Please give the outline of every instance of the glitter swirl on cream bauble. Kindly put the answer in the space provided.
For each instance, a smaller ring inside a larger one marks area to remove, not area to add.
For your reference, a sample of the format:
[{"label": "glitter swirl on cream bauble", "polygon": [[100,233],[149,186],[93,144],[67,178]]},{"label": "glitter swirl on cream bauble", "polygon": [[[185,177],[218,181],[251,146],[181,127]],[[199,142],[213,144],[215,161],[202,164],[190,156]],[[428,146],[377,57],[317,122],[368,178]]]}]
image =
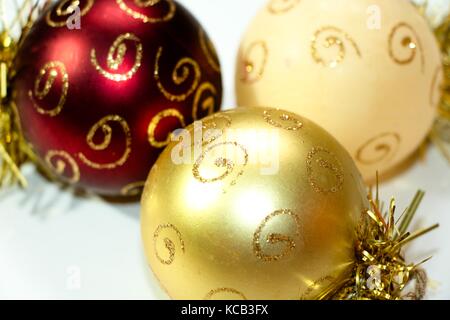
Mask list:
[{"label": "glitter swirl on cream bauble", "polygon": [[443,75],[440,51],[436,40],[426,21],[408,0],[272,0],[267,3],[253,20],[243,38],[238,55],[236,75],[236,89],[238,105],[273,105],[302,115],[318,123],[338,139],[352,156],[367,182],[373,181],[377,170],[382,174],[390,174],[422,144],[432,125],[440,98]]}]

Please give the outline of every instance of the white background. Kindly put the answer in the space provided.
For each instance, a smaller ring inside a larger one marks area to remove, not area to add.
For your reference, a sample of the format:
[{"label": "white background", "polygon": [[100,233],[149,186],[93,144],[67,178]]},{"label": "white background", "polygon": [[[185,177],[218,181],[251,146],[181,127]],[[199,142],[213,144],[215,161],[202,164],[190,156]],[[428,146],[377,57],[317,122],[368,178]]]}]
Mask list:
[{"label": "white background", "polygon": [[[75,196],[69,191],[64,191],[40,177],[31,165],[25,167],[24,171],[30,183],[30,188],[24,191],[16,188],[0,191],[0,299],[22,298],[29,299],[167,299],[148,268],[143,253],[140,236],[139,213],[139,204],[121,204],[109,203],[96,197],[82,198]],[[381,185],[382,196],[387,200],[392,196],[396,196],[399,209],[404,209],[418,188],[426,190],[427,194],[412,227],[425,227],[440,221],[441,226],[438,230],[418,240],[406,250],[409,259],[423,259],[433,254],[433,259],[426,266],[430,280],[427,298],[438,299],[450,299],[450,168],[439,152],[432,147],[424,161],[415,161],[407,169],[390,181]],[[253,16],[264,4],[266,0],[180,0],[202,23],[216,45],[223,68],[225,88],[225,106],[234,106],[234,70],[235,58],[241,36]],[[449,6],[449,0],[435,0],[436,12],[441,13]],[[7,9],[10,16],[13,11]]]}]

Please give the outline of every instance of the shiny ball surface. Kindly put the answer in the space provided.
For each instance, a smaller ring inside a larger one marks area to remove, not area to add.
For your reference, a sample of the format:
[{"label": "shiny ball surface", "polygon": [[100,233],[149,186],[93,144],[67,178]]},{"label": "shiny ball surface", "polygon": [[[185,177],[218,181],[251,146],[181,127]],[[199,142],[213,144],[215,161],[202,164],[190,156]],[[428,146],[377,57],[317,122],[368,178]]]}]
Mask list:
[{"label": "shiny ball surface", "polygon": [[373,182],[377,170],[381,175],[395,173],[397,167],[420,146],[428,133],[437,113],[443,74],[440,51],[436,40],[427,22],[409,0],[341,0],[270,0],[252,21],[241,42],[236,71],[236,90],[238,105],[267,105],[278,106],[310,118],[331,133],[351,154],[367,182]]},{"label": "shiny ball surface", "polygon": [[351,158],[341,145],[323,129],[303,117],[286,111],[269,108],[246,108],[242,107],[210,116],[188,127],[186,132],[180,134],[179,142],[173,142],[166,148],[151,171],[142,197],[141,224],[145,252],[150,266],[169,296],[175,299],[315,299],[320,297],[351,272],[357,228],[362,214],[368,205],[362,179]]},{"label": "shiny ball surface", "polygon": [[14,93],[21,124],[24,134],[40,161],[60,179],[82,189],[108,196],[126,196],[139,194],[150,169],[160,153],[170,140],[171,132],[220,109],[222,93],[220,65],[213,45],[201,25],[184,7],[172,0],[143,1],[139,0],[59,0],[44,11],[32,28],[19,50]]}]

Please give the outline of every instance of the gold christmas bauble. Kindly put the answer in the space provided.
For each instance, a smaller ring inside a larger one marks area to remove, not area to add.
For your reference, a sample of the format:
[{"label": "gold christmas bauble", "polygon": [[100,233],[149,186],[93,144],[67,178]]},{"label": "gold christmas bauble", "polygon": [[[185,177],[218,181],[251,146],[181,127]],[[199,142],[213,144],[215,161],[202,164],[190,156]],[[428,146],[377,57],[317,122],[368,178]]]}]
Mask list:
[{"label": "gold christmas bauble", "polygon": [[238,105],[275,105],[305,116],[322,126],[340,141],[352,156],[367,182],[372,181],[377,170],[382,174],[395,172],[395,167],[415,151],[428,133],[435,117],[440,97],[440,87],[443,77],[441,57],[437,42],[429,26],[416,8],[407,0],[270,0],[254,19],[243,38],[238,56],[236,78],[236,90]]},{"label": "gold christmas bauble", "polygon": [[174,141],[166,148],[151,171],[142,198],[141,227],[146,256],[154,273],[171,298],[178,299],[313,299],[323,297],[350,273],[354,259],[355,229],[368,205],[362,179],[350,156],[332,136],[312,122],[295,114],[273,108],[239,108],[225,112],[218,113],[173,134]]}]

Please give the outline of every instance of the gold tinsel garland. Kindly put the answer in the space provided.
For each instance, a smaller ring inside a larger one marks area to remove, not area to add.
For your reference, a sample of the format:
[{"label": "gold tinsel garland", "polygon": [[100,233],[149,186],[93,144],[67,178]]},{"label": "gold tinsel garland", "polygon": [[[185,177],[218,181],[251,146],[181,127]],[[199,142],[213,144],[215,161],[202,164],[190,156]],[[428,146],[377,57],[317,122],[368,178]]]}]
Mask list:
[{"label": "gold tinsel garland", "polygon": [[[18,126],[14,107],[11,101],[8,85],[11,79],[10,77],[16,50],[15,44],[8,32],[8,28],[5,28],[0,35],[0,187],[7,182],[13,183],[18,180],[24,187],[26,183],[20,172],[19,166],[26,158],[21,151],[21,147],[23,139]],[[3,26],[6,24],[3,21]]]},{"label": "gold tinsel garland", "polygon": [[[405,245],[425,234],[437,228],[437,224],[431,227],[412,233],[407,231],[425,193],[419,190],[410,205],[396,222],[395,212],[396,208],[394,199],[391,199],[388,211],[383,215],[382,205],[379,200],[377,187],[375,199],[370,192],[369,199],[371,206],[362,221],[357,232],[357,242],[355,246],[355,261],[351,276],[341,284],[338,292],[332,295],[332,299],[345,300],[391,300],[412,299],[419,300],[424,298],[427,280],[425,272],[419,268],[427,259],[417,264],[407,263],[404,258],[402,250]],[[405,289],[415,281],[415,289],[405,294]]]},{"label": "gold tinsel garland", "polygon": [[446,19],[436,30],[436,35],[438,40],[440,44],[443,55],[444,75],[443,94],[440,109],[442,115],[450,119],[450,14]]},{"label": "gold tinsel garland", "polygon": [[[439,108],[439,113],[434,125],[429,134],[429,140],[436,145],[446,159],[450,164],[450,13],[436,28],[436,24],[431,17],[427,16],[427,11],[430,4],[428,0],[426,0],[421,4],[417,4],[416,2],[412,2],[416,7],[421,15],[428,20],[430,26],[434,31],[442,52],[443,70],[442,96]],[[421,155],[424,155],[428,141],[425,141],[419,150]]]},{"label": "gold tinsel garland", "polygon": [[435,32],[441,48],[443,56],[444,76],[443,85],[442,87],[443,93],[439,111],[439,116],[437,120],[430,136],[432,141],[436,144],[450,164],[450,13],[441,25],[437,28]]},{"label": "gold tinsel garland", "polygon": [[[32,152],[22,135],[13,97],[13,90],[9,87],[14,80],[15,72],[14,66],[17,51],[31,27],[36,16],[50,4],[50,0],[40,1],[24,0],[21,6],[14,0],[17,11],[16,15],[11,23],[7,22],[4,13],[4,0],[0,0],[0,21],[1,25],[0,32],[0,188],[5,185],[18,183],[23,187],[27,187],[27,182],[21,173],[20,166],[25,162],[29,160],[36,160]],[[12,34],[17,31],[19,35],[18,39],[15,39]]]}]

